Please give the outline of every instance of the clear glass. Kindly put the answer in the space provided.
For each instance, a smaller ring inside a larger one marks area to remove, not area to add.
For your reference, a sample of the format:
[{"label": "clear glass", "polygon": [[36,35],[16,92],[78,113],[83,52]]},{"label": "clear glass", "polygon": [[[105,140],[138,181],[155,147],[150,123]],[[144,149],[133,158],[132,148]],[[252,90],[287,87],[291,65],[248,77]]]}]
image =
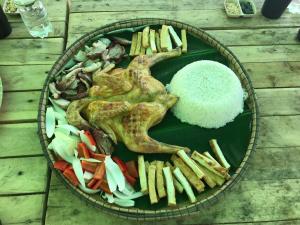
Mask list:
[{"label": "clear glass", "polygon": [[43,4],[41,0],[35,0],[32,4],[21,6],[18,5],[18,9],[21,15],[22,19],[30,34],[34,37],[38,37],[42,38],[47,37],[50,32],[52,32],[52,25],[49,20],[48,17],[46,9]]}]

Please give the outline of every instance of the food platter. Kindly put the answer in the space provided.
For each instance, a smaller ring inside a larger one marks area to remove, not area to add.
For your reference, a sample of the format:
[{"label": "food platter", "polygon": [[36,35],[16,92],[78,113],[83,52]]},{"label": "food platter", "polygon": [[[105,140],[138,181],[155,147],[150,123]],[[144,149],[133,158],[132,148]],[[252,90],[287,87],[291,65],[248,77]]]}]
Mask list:
[{"label": "food platter", "polygon": [[[141,31],[147,26],[157,30],[163,25],[171,25],[177,33],[182,29],[186,30],[189,47],[189,51],[185,54],[178,57],[166,60],[154,65],[151,69],[151,73],[155,74],[155,78],[166,85],[170,82],[174,74],[183,67],[188,64],[198,60],[211,60],[219,62],[231,68],[235,73],[239,79],[248,97],[244,105],[244,112],[238,115],[233,122],[229,123],[225,126],[218,129],[208,129],[183,123],[179,120],[169,111],[160,123],[149,130],[149,135],[153,138],[159,141],[174,145],[184,146],[202,153],[205,151],[211,151],[208,141],[214,138],[218,139],[224,154],[231,166],[230,173],[231,178],[222,185],[197,194],[197,201],[193,203],[189,202],[186,196],[182,194],[176,195],[177,203],[176,207],[167,207],[167,202],[166,198],[162,199],[156,204],[150,204],[149,200],[149,196],[143,196],[135,200],[135,206],[131,208],[127,208],[108,203],[99,195],[91,195],[84,192],[70,182],[60,171],[53,169],[56,174],[68,188],[83,200],[104,211],[125,218],[139,220],[155,220],[178,217],[192,214],[197,212],[205,206],[208,206],[217,201],[233,184],[237,182],[247,166],[249,159],[255,149],[258,127],[258,111],[255,94],[248,76],[240,63],[233,53],[208,34],[202,30],[176,21],[157,19],[138,19],[114,23],[100,28],[83,36],[67,49],[64,53],[56,62],[49,73],[44,85],[40,100],[38,121],[39,125],[39,136],[43,150],[50,166],[52,168],[57,158],[53,151],[47,147],[52,140],[47,137],[46,130],[46,112],[49,105],[49,85],[57,74],[70,60],[81,49],[88,43],[95,40],[102,35],[108,36],[113,34],[123,38],[131,39],[134,32]],[[137,160],[138,154],[129,150],[124,144],[118,142],[112,155],[116,156],[124,161]],[[150,162],[156,160],[168,161],[171,157],[170,154],[143,154],[146,160]],[[126,67],[131,59],[120,62],[118,67]]]}]

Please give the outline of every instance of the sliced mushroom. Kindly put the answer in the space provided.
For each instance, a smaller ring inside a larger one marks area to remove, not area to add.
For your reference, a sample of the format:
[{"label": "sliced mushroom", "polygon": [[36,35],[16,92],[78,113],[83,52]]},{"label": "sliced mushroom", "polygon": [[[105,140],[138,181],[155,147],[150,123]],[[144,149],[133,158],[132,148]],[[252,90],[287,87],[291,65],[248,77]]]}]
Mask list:
[{"label": "sliced mushroom", "polygon": [[56,88],[61,91],[64,91],[68,89],[72,84],[75,80],[78,73],[82,71],[81,67],[76,69],[70,72],[62,78],[63,79],[56,84]]},{"label": "sliced mushroom", "polygon": [[111,40],[110,40],[107,38],[100,38],[99,41],[100,41],[104,44],[106,45],[107,48],[111,43]]},{"label": "sliced mushroom", "polygon": [[75,79],[71,85],[70,84],[69,89],[73,90],[76,89],[77,89],[79,81],[77,80],[79,79]]},{"label": "sliced mushroom", "polygon": [[83,62],[80,62],[76,64],[70,68],[64,71],[68,73],[74,70],[83,66]]},{"label": "sliced mushroom", "polygon": [[114,147],[112,142],[108,135],[103,132],[103,131],[99,129],[93,129],[95,128],[91,129],[92,133],[93,136],[96,142],[96,144],[101,153],[108,155],[111,155],[114,150]]},{"label": "sliced mushroom", "polygon": [[79,73],[78,76],[79,78],[83,79],[88,82],[91,87],[92,84],[92,77],[90,75],[83,73]]},{"label": "sliced mushroom", "polygon": [[88,66],[83,68],[82,70],[84,73],[93,72],[100,68],[102,66],[102,62],[98,62],[94,63]]},{"label": "sliced mushroom", "polygon": [[87,56],[85,52],[81,50],[78,51],[78,52],[74,57],[75,60],[81,62],[85,61],[87,58]]},{"label": "sliced mushroom", "polygon": [[119,59],[124,56],[125,52],[125,48],[119,44],[117,44],[115,45],[109,49],[109,58],[112,59]]},{"label": "sliced mushroom", "polygon": [[58,89],[57,91],[57,89],[54,82],[53,82],[49,84],[49,89],[55,99],[59,98],[59,97],[61,93]]},{"label": "sliced mushroom", "polygon": [[104,43],[100,44],[97,42],[99,44],[95,45],[94,45],[93,49],[88,53],[87,52],[87,57],[90,59],[96,59],[100,57],[102,53],[106,50],[106,45],[102,44]]},{"label": "sliced mushroom", "polygon": [[89,91],[90,85],[85,79],[84,79],[80,78],[80,80],[85,86],[87,91],[88,89]]}]

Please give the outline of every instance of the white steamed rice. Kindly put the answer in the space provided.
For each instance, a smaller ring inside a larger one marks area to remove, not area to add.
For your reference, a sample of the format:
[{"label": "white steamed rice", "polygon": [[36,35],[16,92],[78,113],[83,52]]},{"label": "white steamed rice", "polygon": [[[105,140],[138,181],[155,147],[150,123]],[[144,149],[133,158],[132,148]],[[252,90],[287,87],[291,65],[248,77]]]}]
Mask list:
[{"label": "white steamed rice", "polygon": [[214,61],[203,60],[201,61],[197,61],[187,65],[176,73],[168,86],[170,93],[179,97],[178,101],[172,110],[176,117],[182,121],[194,125],[198,125],[207,128],[218,128],[223,126],[227,123],[233,121],[236,116],[243,111],[243,90],[240,81],[232,70],[224,65]]}]

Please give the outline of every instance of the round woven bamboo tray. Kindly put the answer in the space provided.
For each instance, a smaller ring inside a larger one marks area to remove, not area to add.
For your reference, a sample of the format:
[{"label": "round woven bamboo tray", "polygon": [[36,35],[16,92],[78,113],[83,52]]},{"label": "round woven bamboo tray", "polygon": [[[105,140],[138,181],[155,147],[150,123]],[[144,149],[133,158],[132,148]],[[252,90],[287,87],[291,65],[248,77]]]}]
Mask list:
[{"label": "round woven bamboo tray", "polygon": [[1,77],[0,78],[0,108],[1,108],[3,96],[3,87]]},{"label": "round woven bamboo tray", "polygon": [[[241,177],[245,170],[252,155],[255,150],[258,133],[258,108],[255,93],[248,75],[236,56],[226,47],[203,30],[180,22],[163,19],[156,19],[148,18],[146,19],[137,19],[118,22],[107,25],[86,34],[73,43],[55,63],[48,75],[41,94],[39,106],[38,123],[39,135],[42,148],[50,166],[54,172],[66,186],[70,190],[84,201],[90,203],[92,206],[97,207],[102,211],[127,219],[133,219],[142,221],[149,220],[158,220],[167,219],[191,215],[200,211],[205,207],[210,206],[217,202]],[[193,204],[188,203],[180,205],[176,208],[167,208],[160,210],[144,210],[136,208],[125,208],[110,204],[105,201],[98,195],[90,195],[83,192],[79,189],[75,187],[57,170],[53,169],[53,164],[55,161],[55,157],[53,153],[47,149],[49,141],[46,135],[45,126],[45,115],[48,99],[48,87],[50,80],[69,60],[78,50],[82,48],[87,41],[98,35],[121,29],[145,25],[161,25],[164,24],[171,25],[180,29],[185,29],[190,34],[196,37],[205,43],[215,48],[228,61],[229,65],[239,78],[243,87],[248,92],[248,98],[247,103],[252,113],[251,124],[251,134],[246,152],[241,163],[230,179],[222,186],[218,188],[203,199],[199,200]]]}]

